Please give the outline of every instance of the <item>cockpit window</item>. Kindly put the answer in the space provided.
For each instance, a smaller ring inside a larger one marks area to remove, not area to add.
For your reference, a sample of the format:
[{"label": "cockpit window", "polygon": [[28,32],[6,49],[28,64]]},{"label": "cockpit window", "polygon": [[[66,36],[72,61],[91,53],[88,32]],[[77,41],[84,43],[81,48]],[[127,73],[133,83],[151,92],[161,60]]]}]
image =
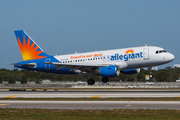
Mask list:
[{"label": "cockpit window", "polygon": [[158,50],[157,49],[156,54],[162,53],[166,53],[168,51],[164,50]]},{"label": "cockpit window", "polygon": [[166,50],[162,50],[164,52],[168,52]]}]

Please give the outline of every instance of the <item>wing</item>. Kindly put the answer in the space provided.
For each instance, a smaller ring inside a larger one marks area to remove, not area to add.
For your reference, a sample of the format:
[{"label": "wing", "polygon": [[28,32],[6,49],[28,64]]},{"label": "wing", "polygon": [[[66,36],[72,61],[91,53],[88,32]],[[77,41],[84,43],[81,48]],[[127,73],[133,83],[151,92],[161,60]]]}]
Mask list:
[{"label": "wing", "polygon": [[123,62],[119,63],[120,62],[116,63],[104,64],[81,64],[83,63],[79,64],[66,63],[52,62],[47,62],[44,64],[50,64],[55,66],[53,67],[57,67],[57,70],[63,68],[70,68],[72,72],[73,71],[90,72],[95,72],[101,67],[116,65],[121,69],[125,68],[126,66],[127,68],[127,64]]},{"label": "wing", "polygon": [[80,70],[82,72],[93,72],[95,71],[100,67],[113,65],[111,64],[76,64],[66,63],[52,62],[47,62],[44,64],[50,64],[55,66],[53,67],[57,67],[57,70],[63,68],[69,68],[72,70],[70,71],[75,71]]}]

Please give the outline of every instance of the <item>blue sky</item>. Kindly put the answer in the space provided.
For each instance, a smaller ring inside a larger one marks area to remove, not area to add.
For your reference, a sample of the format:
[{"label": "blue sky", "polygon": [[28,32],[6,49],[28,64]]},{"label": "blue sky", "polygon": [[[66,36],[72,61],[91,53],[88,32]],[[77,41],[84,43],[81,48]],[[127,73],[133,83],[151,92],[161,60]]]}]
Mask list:
[{"label": "blue sky", "polygon": [[146,44],[149,46],[158,46],[163,48],[175,55],[175,60],[168,64],[158,67],[163,68],[169,66],[173,67],[174,64],[180,63],[179,51],[180,35],[180,0],[114,0],[16,0],[12,1],[8,0],[0,0],[0,42],[1,40],[0,49],[0,68],[14,69],[13,66],[7,65],[5,63],[11,63],[18,62],[23,60],[14,34],[14,30],[25,30],[47,54],[56,55],[74,53],[74,51],[81,52],[86,52],[102,50],[123,48],[130,47],[144,46]]}]

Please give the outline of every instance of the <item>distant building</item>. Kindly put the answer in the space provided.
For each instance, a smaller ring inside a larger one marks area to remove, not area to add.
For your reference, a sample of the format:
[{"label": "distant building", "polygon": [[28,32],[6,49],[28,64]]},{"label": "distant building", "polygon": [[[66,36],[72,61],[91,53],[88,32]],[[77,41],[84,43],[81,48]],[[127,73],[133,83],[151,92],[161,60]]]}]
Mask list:
[{"label": "distant building", "polygon": [[174,64],[174,68],[180,68],[180,64]]}]

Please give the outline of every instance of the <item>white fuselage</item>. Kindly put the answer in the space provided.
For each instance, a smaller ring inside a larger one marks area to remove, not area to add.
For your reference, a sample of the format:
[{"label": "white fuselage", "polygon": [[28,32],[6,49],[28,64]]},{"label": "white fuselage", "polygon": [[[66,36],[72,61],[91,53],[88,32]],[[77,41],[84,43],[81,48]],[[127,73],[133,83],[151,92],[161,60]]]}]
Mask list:
[{"label": "white fuselage", "polygon": [[136,47],[120,49],[109,50],[101,51],[88,52],[84,53],[70,54],[66,55],[54,56],[61,64],[68,65],[68,64],[71,65],[92,66],[102,67],[103,66],[116,65],[120,67],[120,69],[126,69],[137,68],[155,66],[165,64],[172,61],[174,59],[174,55],[170,53],[165,51],[163,48],[151,46],[144,46],[142,47]]}]

